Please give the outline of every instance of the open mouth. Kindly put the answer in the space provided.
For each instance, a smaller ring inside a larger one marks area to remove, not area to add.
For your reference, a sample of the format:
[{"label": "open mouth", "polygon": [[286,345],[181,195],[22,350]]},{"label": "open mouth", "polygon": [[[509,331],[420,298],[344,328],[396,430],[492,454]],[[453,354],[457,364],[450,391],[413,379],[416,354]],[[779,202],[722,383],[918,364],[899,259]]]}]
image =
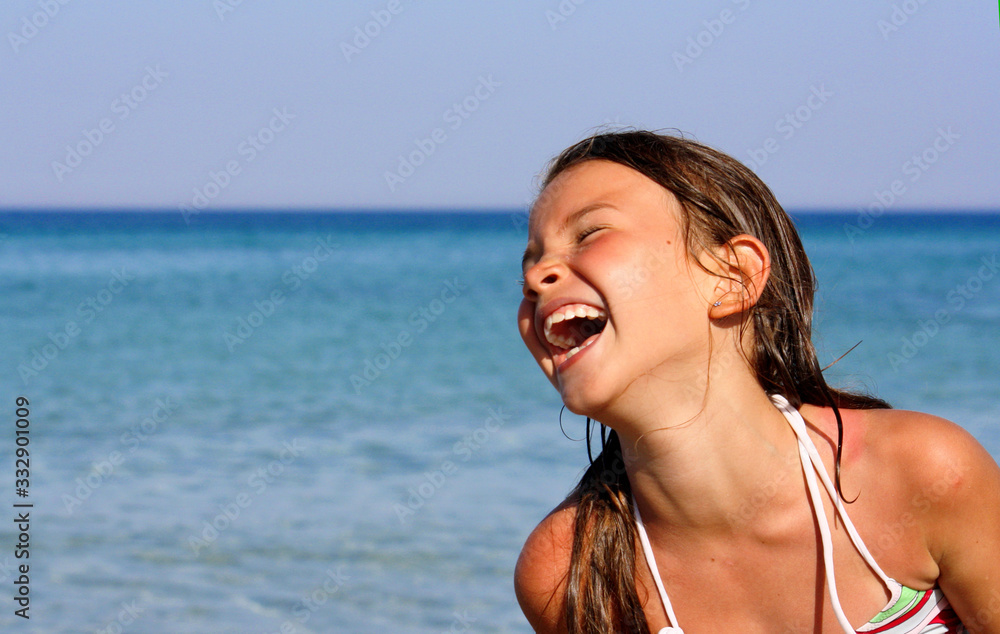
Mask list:
[{"label": "open mouth", "polygon": [[545,320],[543,330],[546,341],[554,347],[556,356],[564,355],[563,361],[568,360],[595,341],[607,324],[607,313],[603,309],[585,304],[575,303],[562,306],[549,315]]}]

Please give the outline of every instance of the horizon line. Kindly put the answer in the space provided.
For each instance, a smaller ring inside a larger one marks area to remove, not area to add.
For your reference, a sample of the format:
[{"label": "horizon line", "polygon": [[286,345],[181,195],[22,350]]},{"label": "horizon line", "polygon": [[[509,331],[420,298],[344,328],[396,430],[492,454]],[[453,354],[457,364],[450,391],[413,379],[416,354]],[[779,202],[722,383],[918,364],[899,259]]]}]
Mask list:
[{"label": "horizon line", "polygon": [[[263,213],[278,214],[282,213],[319,214],[504,214],[527,212],[528,207],[500,207],[496,206],[468,207],[451,206],[442,207],[278,207],[253,206],[249,207],[229,207],[195,210],[195,215],[224,215],[238,213]],[[164,214],[183,214],[180,208],[136,206],[30,206],[18,207],[12,206],[0,206],[0,214],[91,213]],[[876,212],[868,211],[869,215],[876,217],[884,215],[929,214],[949,215],[953,214],[980,215],[1000,214],[1000,206],[993,208],[961,207],[927,207],[891,208]],[[848,208],[808,206],[802,207],[784,208],[790,214],[858,214],[867,212],[862,207]]]}]

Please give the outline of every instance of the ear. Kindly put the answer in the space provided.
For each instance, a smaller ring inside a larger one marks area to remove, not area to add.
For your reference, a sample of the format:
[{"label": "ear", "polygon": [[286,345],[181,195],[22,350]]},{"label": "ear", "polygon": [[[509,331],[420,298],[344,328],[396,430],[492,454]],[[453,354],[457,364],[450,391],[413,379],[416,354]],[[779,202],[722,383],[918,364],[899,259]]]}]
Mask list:
[{"label": "ear", "polygon": [[718,264],[722,270],[712,297],[713,304],[709,308],[709,318],[718,319],[747,311],[757,303],[767,282],[770,269],[770,257],[767,249],[759,239],[746,234],[741,234],[728,241],[717,250]]}]

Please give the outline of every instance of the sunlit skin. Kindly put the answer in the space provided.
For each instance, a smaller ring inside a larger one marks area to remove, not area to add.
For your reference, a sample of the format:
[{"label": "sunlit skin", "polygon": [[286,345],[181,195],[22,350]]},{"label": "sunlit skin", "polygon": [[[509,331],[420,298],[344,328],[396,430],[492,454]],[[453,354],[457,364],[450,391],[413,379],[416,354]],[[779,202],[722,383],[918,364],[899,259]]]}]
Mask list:
[{"label": "sunlit skin", "polygon": [[[740,388],[756,392],[766,411],[773,411],[734,342],[739,332],[737,315],[747,302],[742,289],[731,278],[741,274],[706,253],[699,258],[705,269],[690,258],[682,233],[677,202],[673,195],[633,170],[614,163],[592,160],[563,173],[548,187],[561,195],[542,197],[532,213],[524,265],[524,298],[517,317],[522,338],[571,411],[595,418],[625,434],[637,435],[670,425],[669,418],[681,423],[701,412],[710,366],[727,377],[727,392]],[[567,302],[588,304],[607,310],[608,323],[596,340],[567,362],[544,339],[541,324],[552,309]],[[736,256],[755,255],[764,260],[753,284],[761,286],[766,278],[766,250],[747,235]],[[719,256],[729,259],[728,248],[719,248]]]},{"label": "sunlit skin", "polygon": [[[518,312],[519,331],[527,347],[570,410],[602,422],[619,432],[632,491],[646,524],[662,577],[686,632],[838,631],[822,578],[817,573],[818,540],[792,432],[757,381],[742,351],[753,338],[752,328],[741,334],[739,326],[769,280],[768,250],[752,236],[739,236],[711,251],[690,255],[682,233],[679,204],[672,194],[639,173],[615,163],[595,159],[568,169],[549,184],[532,210],[524,262],[524,298]],[[1000,471],[986,452],[958,426],[928,415],[892,410],[844,410],[843,486],[849,498],[861,493],[848,512],[883,569],[903,584],[921,590],[940,584],[963,619],[990,603],[992,589],[1000,601],[999,529],[994,516],[1000,508]],[[565,502],[535,529],[520,556],[516,580],[519,602],[537,632],[565,632],[561,609],[575,516],[572,500]],[[885,606],[888,593],[856,552],[827,500],[826,512],[834,531],[834,554],[841,603],[851,623],[863,624]],[[606,313],[606,326],[567,361],[565,349],[546,341],[544,322],[552,311],[568,304],[586,305]],[[830,409],[806,405],[800,409],[830,474],[834,468],[836,422]],[[648,571],[639,553],[636,582],[652,632],[668,624]],[[934,487],[947,492],[916,508],[912,500]],[[970,631],[1000,633],[1000,610],[994,620]],[[766,501],[746,509],[766,491]]]},{"label": "sunlit skin", "polygon": [[[596,163],[581,166],[578,170],[589,186],[575,189],[534,211],[525,263],[525,298],[518,318],[523,338],[545,373],[560,392],[570,410],[578,413],[605,414],[615,410],[627,389],[642,390],[644,385],[629,385],[639,374],[660,373],[663,381],[683,375],[687,366],[703,364],[707,330],[697,314],[717,281],[690,267],[674,213],[635,213],[642,210],[662,210],[677,204],[663,189],[644,187],[636,172],[608,163],[602,171]],[[558,304],[568,301],[593,305],[609,311],[608,324],[597,340],[568,362],[550,352],[541,335],[541,322]],[[672,324],[666,332],[663,323]]]}]

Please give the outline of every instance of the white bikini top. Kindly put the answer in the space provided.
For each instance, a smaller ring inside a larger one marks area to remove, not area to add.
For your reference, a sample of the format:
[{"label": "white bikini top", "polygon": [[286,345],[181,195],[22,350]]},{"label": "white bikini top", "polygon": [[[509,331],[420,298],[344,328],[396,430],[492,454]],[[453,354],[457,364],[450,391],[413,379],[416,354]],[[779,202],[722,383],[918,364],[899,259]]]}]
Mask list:
[{"label": "white bikini top", "polygon": [[[821,511],[823,504],[816,477],[818,473],[856,549],[893,595],[889,605],[895,603],[901,590],[900,584],[887,576],[876,563],[861,539],[847,514],[815,446],[809,437],[802,416],[782,395],[772,395],[771,400],[787,419],[798,439],[799,454],[813,508],[817,510],[816,515],[820,530],[822,543],[822,552],[828,579],[828,585],[832,608],[840,625],[846,634],[856,634],[856,630],[850,625],[841,607],[837,592],[833,560],[832,538],[826,514]],[[639,535],[645,556],[671,626],[660,629],[658,634],[683,634],[664,588],[638,507],[633,497],[633,506]]]}]

